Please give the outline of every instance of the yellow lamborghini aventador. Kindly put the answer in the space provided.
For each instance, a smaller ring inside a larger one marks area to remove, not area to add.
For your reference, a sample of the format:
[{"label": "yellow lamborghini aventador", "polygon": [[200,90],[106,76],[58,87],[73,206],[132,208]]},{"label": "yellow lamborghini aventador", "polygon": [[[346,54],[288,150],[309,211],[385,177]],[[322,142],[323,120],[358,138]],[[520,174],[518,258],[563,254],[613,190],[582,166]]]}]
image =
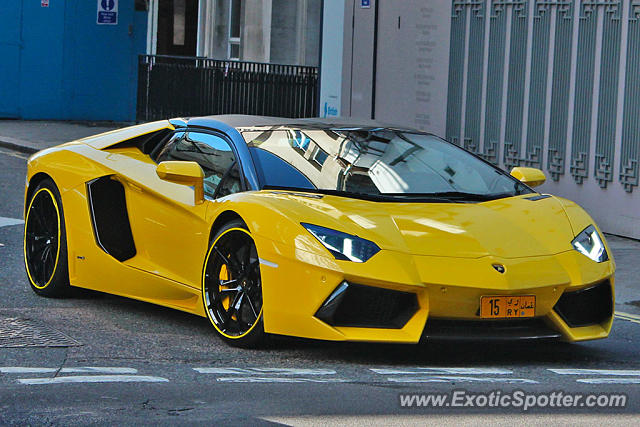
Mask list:
[{"label": "yellow lamborghini aventador", "polygon": [[249,116],[216,116],[152,122],[75,141],[34,154],[29,160],[25,200],[24,258],[29,282],[37,295],[63,296],[71,285],[143,300],[206,317],[225,341],[240,346],[254,346],[268,333],[321,339],[415,343],[428,337],[525,339],[554,337],[574,341],[603,338],[609,334],[613,316],[614,262],[601,232],[586,212],[570,201],[531,190],[546,179],[538,169],[516,167],[509,174],[457,146],[428,133],[372,123],[346,123],[317,119],[296,120]]}]

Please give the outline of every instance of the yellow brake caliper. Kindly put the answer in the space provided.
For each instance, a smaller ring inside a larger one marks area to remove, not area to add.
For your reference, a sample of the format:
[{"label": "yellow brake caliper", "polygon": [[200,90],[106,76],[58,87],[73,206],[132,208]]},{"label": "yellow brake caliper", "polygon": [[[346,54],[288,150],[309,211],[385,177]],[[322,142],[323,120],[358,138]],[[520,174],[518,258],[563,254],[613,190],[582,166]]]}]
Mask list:
[{"label": "yellow brake caliper", "polygon": [[[220,270],[219,281],[227,281],[230,277],[229,273],[225,264],[223,264]],[[228,310],[231,302],[230,297],[227,293],[223,294],[221,293],[222,298],[221,302],[225,310]],[[228,289],[228,286],[224,286],[220,284],[219,286],[219,290]]]}]

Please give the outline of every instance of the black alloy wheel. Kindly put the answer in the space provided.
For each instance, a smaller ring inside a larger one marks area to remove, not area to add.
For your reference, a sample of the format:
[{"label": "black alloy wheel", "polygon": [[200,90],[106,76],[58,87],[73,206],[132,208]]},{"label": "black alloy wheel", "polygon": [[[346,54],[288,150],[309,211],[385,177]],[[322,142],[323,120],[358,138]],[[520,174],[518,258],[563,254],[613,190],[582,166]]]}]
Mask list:
[{"label": "black alloy wheel", "polygon": [[233,221],[224,226],[216,235],[209,249],[205,263],[203,282],[203,298],[207,316],[220,336],[227,342],[235,346],[244,347],[255,347],[264,337],[262,317],[263,301],[259,259],[254,241],[243,222]]},{"label": "black alloy wheel", "polygon": [[52,297],[64,295],[69,287],[66,239],[66,232],[61,201],[58,190],[52,180],[44,179],[33,192],[28,204],[25,215],[24,250],[25,267],[31,287],[37,294]]}]

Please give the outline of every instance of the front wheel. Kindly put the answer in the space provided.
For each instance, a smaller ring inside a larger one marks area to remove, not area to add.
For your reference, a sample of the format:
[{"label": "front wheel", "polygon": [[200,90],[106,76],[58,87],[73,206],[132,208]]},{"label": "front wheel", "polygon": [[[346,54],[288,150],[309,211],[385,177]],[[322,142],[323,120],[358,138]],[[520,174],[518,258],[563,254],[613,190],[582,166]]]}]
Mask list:
[{"label": "front wheel", "polygon": [[203,301],[207,315],[218,334],[228,343],[235,346],[248,348],[257,346],[264,340],[262,286],[259,262],[256,246],[249,232],[241,221],[232,221],[224,226],[215,236],[206,256],[202,284]]}]

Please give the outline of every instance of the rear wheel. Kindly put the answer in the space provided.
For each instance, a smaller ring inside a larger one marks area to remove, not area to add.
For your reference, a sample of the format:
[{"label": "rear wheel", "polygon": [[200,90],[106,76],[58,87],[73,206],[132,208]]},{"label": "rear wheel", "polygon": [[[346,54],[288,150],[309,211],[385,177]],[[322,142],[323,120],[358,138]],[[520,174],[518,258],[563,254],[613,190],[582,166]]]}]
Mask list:
[{"label": "rear wheel", "polygon": [[45,179],[35,189],[29,201],[25,216],[24,255],[26,271],[31,287],[37,294],[50,297],[56,297],[64,295],[69,287],[66,239],[66,234],[61,199],[55,183],[50,179]]},{"label": "rear wheel", "polygon": [[241,221],[232,221],[224,226],[215,236],[206,257],[202,283],[204,306],[208,317],[218,334],[229,344],[241,347],[255,347],[264,340],[262,288],[258,254],[255,244],[249,232]]}]

